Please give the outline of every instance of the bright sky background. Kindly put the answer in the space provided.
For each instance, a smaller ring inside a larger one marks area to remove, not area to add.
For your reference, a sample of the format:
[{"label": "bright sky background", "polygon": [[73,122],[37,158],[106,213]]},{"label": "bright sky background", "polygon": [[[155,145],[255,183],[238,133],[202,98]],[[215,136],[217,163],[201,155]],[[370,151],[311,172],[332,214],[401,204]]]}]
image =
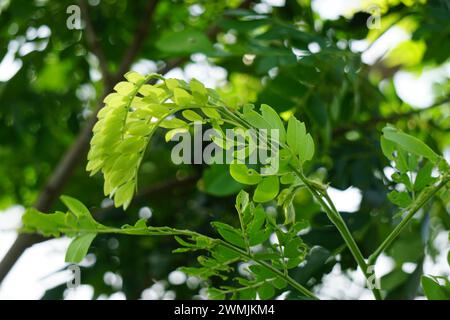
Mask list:
[{"label": "bright sky background", "polygon": [[[62,238],[47,241],[33,246],[26,251],[8,275],[0,287],[0,299],[39,299],[44,293],[46,289],[65,282],[70,278],[68,272],[56,272],[65,268],[64,255],[70,239]],[[445,81],[450,75],[450,65],[448,64],[442,68],[427,70],[420,75],[399,71],[394,78],[395,87],[401,99],[413,106],[419,108],[430,106],[434,102],[432,87],[432,81]],[[353,283],[336,266],[326,278],[318,293],[321,298],[355,298],[359,297],[371,299],[370,291],[363,288],[364,280],[359,271],[350,273]],[[209,87],[215,87],[224,83],[227,76],[226,71],[222,68],[210,65],[202,55],[194,55],[194,63],[188,64],[183,70],[178,68],[171,71],[168,76],[185,79],[197,78]],[[371,64],[400,42],[409,38],[408,34],[400,28],[392,28],[381,37],[368,51],[364,51],[368,45],[363,41],[358,41],[353,44],[354,50],[363,51],[363,62]],[[21,206],[14,206],[0,214],[0,260],[18,236],[14,229],[20,227],[20,217],[24,210]],[[361,0],[313,0],[313,9],[324,18],[336,19],[341,15],[346,15],[360,6]],[[355,188],[340,190],[331,188],[330,195],[340,211],[354,212],[358,210],[361,199],[361,192]],[[19,42],[15,41],[10,43],[8,52],[0,63],[0,81],[8,81],[20,68],[22,64],[15,52],[24,53]],[[428,258],[425,262],[424,273],[449,275],[445,253],[449,250],[446,232],[442,232],[436,240],[436,244],[442,253],[437,262],[433,262]],[[174,292],[166,291],[160,283],[156,284],[144,291],[142,297],[148,299],[161,298],[174,299]],[[83,285],[75,290],[71,289],[66,292],[65,299],[92,299],[93,289],[89,286]],[[375,267],[378,276],[388,273],[394,267],[390,257],[382,256]],[[142,60],[134,66],[134,69],[145,72],[154,72],[157,65],[147,60]],[[258,10],[270,10],[270,5],[277,6],[284,4],[284,0],[265,0]],[[175,272],[171,274],[173,281],[186,281],[194,283],[196,279],[184,279],[182,274]],[[50,29],[43,27],[37,30],[38,36],[49,36]],[[118,277],[110,274],[105,277],[105,281],[120,282]],[[124,295],[119,292],[109,297],[101,297],[112,299],[124,299]],[[410,264],[403,266],[405,272],[411,272],[414,266]]]}]

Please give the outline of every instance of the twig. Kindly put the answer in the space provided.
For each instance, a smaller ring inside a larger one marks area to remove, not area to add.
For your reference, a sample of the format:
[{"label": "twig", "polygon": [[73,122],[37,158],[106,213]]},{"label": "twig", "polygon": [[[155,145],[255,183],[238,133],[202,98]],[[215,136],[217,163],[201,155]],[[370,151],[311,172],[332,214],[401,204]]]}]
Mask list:
[{"label": "twig", "polygon": [[135,33],[134,38],[131,44],[125,54],[123,58],[117,73],[116,78],[119,77],[119,78],[130,69],[131,65],[134,61],[140,50],[144,41],[149,33],[150,27],[153,22],[153,16],[159,0],[150,0],[144,14],[142,21],[138,27]]},{"label": "twig", "polygon": [[99,42],[98,43],[98,38],[89,15],[89,11],[87,6],[84,0],[78,0],[82,15],[84,19],[86,26],[85,32],[86,38],[87,43],[94,55],[98,58],[99,62],[99,66],[105,82],[109,84],[112,82],[111,75],[108,68],[107,61],[106,57],[102,48]]}]

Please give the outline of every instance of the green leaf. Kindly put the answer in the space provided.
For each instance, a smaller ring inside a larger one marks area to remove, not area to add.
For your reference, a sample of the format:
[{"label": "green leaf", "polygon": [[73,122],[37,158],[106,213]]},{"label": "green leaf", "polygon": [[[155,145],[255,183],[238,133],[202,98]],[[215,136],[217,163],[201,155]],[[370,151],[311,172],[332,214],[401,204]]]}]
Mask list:
[{"label": "green leaf", "polygon": [[160,123],[160,127],[168,129],[172,129],[183,128],[187,127],[187,123],[184,121],[180,119],[176,118],[170,118],[172,119],[167,119],[163,121]]},{"label": "green leaf", "polygon": [[245,242],[241,235],[241,231],[236,229],[229,225],[224,223],[218,222],[212,222],[213,226],[224,239],[232,244],[233,244],[242,248],[245,248]]},{"label": "green leaf", "polygon": [[267,240],[268,240],[272,232],[273,231],[269,228],[268,228],[264,230],[260,230],[256,232],[249,234],[249,244],[250,246],[254,246],[260,244],[261,244]]},{"label": "green leaf", "polygon": [[243,185],[239,183],[231,176],[227,166],[225,165],[216,164],[210,166],[204,170],[203,174],[204,190],[207,193],[216,196],[222,197],[231,195],[236,193],[243,188]]},{"label": "green leaf", "polygon": [[185,90],[180,88],[174,88],[173,90],[174,98],[174,102],[179,106],[185,106],[192,105],[194,101],[192,96]]},{"label": "green leaf", "polygon": [[243,114],[243,118],[254,127],[258,129],[269,129],[272,127],[271,126],[270,122],[254,110],[248,110]]},{"label": "green leaf", "polygon": [[422,276],[421,279],[421,283],[425,294],[429,301],[430,300],[449,300],[450,298],[450,292],[444,287],[431,278],[426,276]]},{"label": "green leaf", "polygon": [[28,208],[22,217],[23,231],[28,232],[38,232],[45,236],[59,236],[61,232],[60,229],[66,226],[66,214],[62,212],[58,212],[51,214],[44,214],[33,208]]},{"label": "green leaf", "polygon": [[298,155],[299,149],[299,143],[298,143],[300,138],[306,135],[306,128],[304,124],[296,119],[293,115],[292,117],[290,117],[288,122],[287,137],[287,142],[289,146],[294,153],[294,154]]},{"label": "green leaf", "polygon": [[135,89],[135,87],[132,83],[124,81],[118,83],[114,86],[114,90],[123,96],[127,96],[131,94]]},{"label": "green leaf", "polygon": [[134,181],[131,181],[121,186],[116,192],[114,196],[114,202],[116,207],[119,207],[123,205],[124,209],[128,207],[131,202],[135,190],[135,186]]},{"label": "green leaf", "polygon": [[381,136],[380,141],[381,148],[383,153],[386,158],[392,161],[394,161],[395,160],[394,155],[395,148],[395,144],[389,140],[388,140],[383,136]]},{"label": "green leaf", "polygon": [[225,299],[225,295],[222,290],[221,290],[214,288],[208,288],[207,294],[209,299],[216,300],[223,300]]},{"label": "green leaf", "polygon": [[427,162],[418,172],[418,173],[414,182],[414,189],[415,191],[419,191],[435,181],[435,178],[431,176],[434,165],[430,162]]},{"label": "green leaf", "polygon": [[274,199],[277,195],[279,191],[279,181],[277,176],[268,176],[270,177],[263,178],[263,179],[257,186],[253,197],[253,201],[261,203],[270,201]]},{"label": "green leaf", "polygon": [[301,164],[312,159],[314,155],[315,150],[315,146],[312,137],[309,133],[306,133],[306,129],[305,124],[299,121],[293,116],[289,120],[288,124],[287,137],[287,141],[288,145],[294,153],[294,154],[298,156]]},{"label": "green leaf", "polygon": [[238,194],[236,198],[236,204],[235,206],[238,212],[244,212],[247,208],[249,204],[249,194],[243,190],[241,190]]},{"label": "green leaf", "polygon": [[205,105],[208,101],[208,93],[206,89],[203,84],[199,81],[193,78],[190,82],[190,86],[192,93],[193,96],[196,102],[201,105]]},{"label": "green leaf", "polygon": [[168,89],[172,91],[176,90],[175,89],[180,87],[180,80],[173,78],[167,78],[169,79],[165,79],[165,83]]},{"label": "green leaf", "polygon": [[254,169],[250,169],[244,164],[239,164],[233,163],[231,164],[230,165],[230,173],[233,178],[237,181],[241,183],[249,185],[253,185],[258,184],[261,180],[262,179],[259,173],[257,173]]},{"label": "green leaf", "polygon": [[388,199],[394,204],[400,207],[405,208],[409,206],[411,204],[412,200],[408,193],[406,192],[399,192],[395,190],[388,194]]},{"label": "green leaf", "polygon": [[248,233],[250,237],[251,237],[260,230],[262,226],[263,226],[266,219],[266,214],[262,206],[258,205],[257,207],[252,210],[253,216],[253,220],[249,223],[248,228]]},{"label": "green leaf", "polygon": [[195,112],[191,110],[184,110],[182,113],[183,117],[190,121],[194,122],[197,121],[203,121],[203,120],[202,116],[201,116]]},{"label": "green leaf", "polygon": [[65,195],[64,195],[60,197],[60,198],[70,211],[78,217],[85,216],[91,216],[90,212],[83,203],[76,199]]},{"label": "green leaf", "polygon": [[168,142],[172,140],[176,135],[181,134],[187,133],[189,131],[185,128],[174,128],[176,129],[172,129],[166,132],[165,137],[165,141]]},{"label": "green leaf", "polygon": [[288,204],[283,207],[284,211],[285,219],[284,223],[285,225],[287,224],[294,223],[296,218],[295,209],[292,202],[289,202]]},{"label": "green leaf", "polygon": [[279,138],[280,142],[284,142],[286,138],[286,131],[283,123],[277,112],[272,108],[269,105],[263,104],[261,106],[261,111],[262,115],[269,124],[271,129],[278,129],[279,131]]},{"label": "green leaf", "polygon": [[77,263],[81,262],[86,255],[91,244],[97,234],[95,233],[87,233],[77,237],[73,239],[68,248],[65,257],[65,261],[69,263]]},{"label": "green leaf", "polygon": [[406,151],[416,155],[425,157],[434,163],[438,162],[440,158],[433,150],[420,140],[397,129],[389,126],[384,128],[383,129],[383,134],[386,139],[394,142],[398,144],[402,148]]},{"label": "green leaf", "polygon": [[274,288],[270,283],[266,282],[264,284],[259,287],[257,292],[258,292],[259,297],[263,300],[266,300],[271,298],[274,296],[275,292]]},{"label": "green leaf", "polygon": [[300,161],[303,163],[312,159],[314,155],[315,151],[315,147],[314,142],[311,135],[309,133],[303,138],[305,139],[300,140],[300,146],[299,151]]},{"label": "green leaf", "polygon": [[133,71],[129,71],[123,76],[130,82],[136,84],[143,82],[145,79],[146,78],[137,72]]},{"label": "green leaf", "polygon": [[[44,214],[35,209],[29,208],[22,217],[23,228],[22,226],[22,231],[27,232],[37,232],[42,234],[45,236],[54,236],[56,237],[63,233],[69,236],[73,236],[80,232],[80,229],[83,232],[95,233],[100,229],[104,228],[104,226],[95,221],[89,213],[88,211],[83,214],[76,214],[71,211],[67,213],[59,212]],[[73,208],[74,204],[78,205],[82,204],[72,198],[65,196],[65,200]],[[84,205],[81,206],[85,208]]]},{"label": "green leaf", "polygon": [[169,53],[178,54],[185,54],[201,52],[209,52],[213,50],[212,44],[208,38],[203,32],[192,29],[186,29],[176,32],[167,32],[162,35],[156,42],[156,46],[160,51]]},{"label": "green leaf", "polygon": [[221,117],[218,111],[212,108],[208,108],[204,107],[206,108],[201,108],[202,111],[208,118],[213,119],[221,119]]}]

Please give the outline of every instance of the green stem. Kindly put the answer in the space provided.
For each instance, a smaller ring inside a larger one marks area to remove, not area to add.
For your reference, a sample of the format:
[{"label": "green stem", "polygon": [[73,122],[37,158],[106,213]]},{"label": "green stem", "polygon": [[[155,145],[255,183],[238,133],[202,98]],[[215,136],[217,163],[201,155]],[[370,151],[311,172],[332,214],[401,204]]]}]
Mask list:
[{"label": "green stem", "polygon": [[421,192],[414,202],[410,206],[407,214],[382,243],[374,252],[369,258],[368,262],[370,265],[375,263],[379,255],[387,249],[397,237],[405,227],[419,209],[425,205],[436,193],[450,181],[450,177],[444,175],[438,184],[433,186],[428,187]]},{"label": "green stem", "polygon": [[248,260],[251,260],[263,267],[278,275],[278,276],[282,278],[294,288],[296,289],[306,297],[314,299],[319,299],[313,293],[304,287],[288,275],[286,275],[282,272],[266,262],[261,260],[255,259],[244,251],[222,240],[217,240],[222,245],[239,254]]},{"label": "green stem", "polygon": [[181,230],[168,227],[159,227],[133,228],[127,229],[102,227],[97,229],[79,229],[61,228],[59,231],[63,233],[110,233],[131,235],[152,236],[174,236],[179,235],[191,237],[204,237],[209,239],[213,242],[224,246],[237,253],[246,260],[250,260],[269,270],[282,278],[294,288],[296,289],[306,297],[314,299],[319,299],[313,293],[304,287],[288,275],[286,275],[282,272],[264,261],[256,259],[249,253],[246,252],[223,240],[208,237],[196,232],[188,230]]},{"label": "green stem", "polygon": [[[314,197],[319,203],[327,215],[330,220],[335,226],[337,228],[358,265],[361,269],[367,281],[372,275],[368,273],[368,266],[359,248],[350,231],[339,213],[335,207],[328,194],[324,191],[318,191],[312,186],[308,180],[301,171],[294,167],[291,167],[296,174],[303,182]],[[379,289],[373,288],[371,289],[376,300],[381,300],[381,294]]]},{"label": "green stem", "polygon": [[250,289],[255,289],[259,287],[265,283],[274,281],[277,279],[266,279],[268,280],[261,281],[251,285],[239,288],[232,289],[228,290],[218,290],[223,294],[228,294],[243,291]]}]

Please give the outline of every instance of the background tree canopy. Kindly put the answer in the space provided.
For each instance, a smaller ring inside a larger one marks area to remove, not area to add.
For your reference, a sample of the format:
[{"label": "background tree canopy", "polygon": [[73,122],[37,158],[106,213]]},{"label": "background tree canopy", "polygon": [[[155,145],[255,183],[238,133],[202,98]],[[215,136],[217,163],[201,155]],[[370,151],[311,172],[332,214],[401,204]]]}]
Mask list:
[{"label": "background tree canopy", "polygon": [[[165,225],[212,234],[211,221],[219,220],[236,225],[235,196],[245,187],[232,179],[225,165],[174,165],[170,159],[171,145],[164,142],[164,133],[157,132],[140,168],[138,194],[126,212],[114,206],[103,194],[103,179],[99,175],[89,178],[86,156],[97,111],[103,106],[103,99],[130,69],[146,74],[154,72],[188,80],[194,77],[216,90],[231,108],[239,108],[248,103],[269,104],[286,121],[292,114],[305,123],[315,142],[316,152],[307,169],[311,176],[328,181],[333,188],[357,190],[344,200],[355,204],[355,212],[340,212],[366,258],[375,250],[399,221],[397,205],[401,207],[402,199],[387,199],[398,182],[392,178],[392,164],[383,154],[380,144],[381,129],[388,123],[422,140],[439,154],[448,154],[450,142],[449,98],[450,6],[446,0],[385,0],[361,1],[357,8],[344,16],[327,17],[320,0],[253,1],[227,0],[212,1],[150,0],[125,1],[101,0],[78,1],[75,11],[67,11],[71,1],[5,1],[0,2],[0,113],[0,209],[17,204],[46,212],[64,209],[58,196],[68,194],[83,201],[99,222],[116,227],[147,217],[151,225]],[[106,235],[95,239],[82,269],[82,283],[94,287],[94,298],[122,291],[129,300],[143,297],[189,299],[204,295],[202,282],[172,272],[181,266],[197,264],[196,257],[189,254],[171,254],[178,244],[171,238],[137,238],[118,235]],[[411,299],[424,295],[420,280],[426,262],[447,259],[449,220],[448,194],[427,203],[383,256],[391,265],[381,278],[381,285],[389,299]],[[343,292],[327,290],[338,283],[326,280],[332,272],[351,279],[357,266],[343,240],[307,190],[300,190],[294,200],[296,220],[307,220],[311,227],[301,236],[309,249],[304,263],[291,276],[298,282],[325,298],[364,298],[366,293],[362,287],[352,296]],[[35,234],[20,234],[0,263],[0,282],[28,247],[45,239]],[[47,291],[43,298],[62,298],[67,287],[65,282]],[[427,87],[405,86],[405,78],[424,75]],[[82,29],[70,28],[67,22],[79,8]],[[448,264],[441,273],[432,275],[449,277]],[[437,247],[435,239],[444,237],[444,244]]]}]

